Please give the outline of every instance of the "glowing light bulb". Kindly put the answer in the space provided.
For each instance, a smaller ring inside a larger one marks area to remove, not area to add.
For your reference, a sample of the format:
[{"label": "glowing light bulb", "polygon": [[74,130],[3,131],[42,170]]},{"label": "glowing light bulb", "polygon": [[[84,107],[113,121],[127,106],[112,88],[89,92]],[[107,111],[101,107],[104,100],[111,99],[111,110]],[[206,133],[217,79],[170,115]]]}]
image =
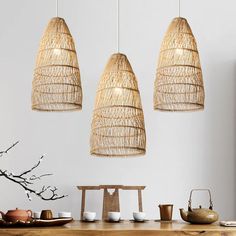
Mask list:
[{"label": "glowing light bulb", "polygon": [[175,53],[180,56],[183,55],[183,49],[178,48],[178,49],[175,50]]},{"label": "glowing light bulb", "polygon": [[53,52],[56,56],[57,54],[57,56],[61,54],[61,50],[59,49],[54,49]]},{"label": "glowing light bulb", "polygon": [[116,87],[118,88],[114,88],[114,93],[117,95],[121,95],[122,93],[122,88]]}]

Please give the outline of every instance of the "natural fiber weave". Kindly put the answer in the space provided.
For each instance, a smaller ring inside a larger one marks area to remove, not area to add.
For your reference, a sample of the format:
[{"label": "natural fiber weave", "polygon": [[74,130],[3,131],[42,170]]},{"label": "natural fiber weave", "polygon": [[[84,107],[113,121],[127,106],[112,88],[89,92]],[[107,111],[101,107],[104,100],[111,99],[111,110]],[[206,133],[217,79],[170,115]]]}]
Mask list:
[{"label": "natural fiber weave", "polygon": [[117,53],[112,55],[107,64],[99,83],[96,96],[95,107],[93,115],[91,134],[91,154],[93,155],[109,157],[120,157],[140,155],[145,154],[146,144],[146,140],[144,118],[137,81],[135,75],[127,58],[124,54]]},{"label": "natural fiber weave", "polygon": [[154,89],[154,109],[170,111],[186,111],[204,109],[204,88],[201,68],[199,56],[195,39],[190,27],[186,19],[178,17],[172,21],[163,40],[160,52],[158,65]]},{"label": "natural fiber weave", "polygon": [[80,74],[74,42],[67,25],[64,20],[64,19],[57,17],[51,19],[41,40],[36,62],[36,67],[34,72],[34,76],[32,92],[32,109],[43,111],[56,111],[79,110],[82,108],[82,91],[81,87]]}]

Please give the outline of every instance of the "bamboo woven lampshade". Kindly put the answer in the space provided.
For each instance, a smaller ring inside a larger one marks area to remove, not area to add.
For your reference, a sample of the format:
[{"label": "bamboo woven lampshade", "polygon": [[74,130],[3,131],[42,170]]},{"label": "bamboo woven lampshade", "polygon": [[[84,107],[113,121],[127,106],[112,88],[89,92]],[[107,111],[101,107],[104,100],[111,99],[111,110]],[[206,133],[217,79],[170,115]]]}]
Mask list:
[{"label": "bamboo woven lampshade", "polygon": [[121,157],[141,155],[145,155],[146,145],[146,140],[144,118],[140,96],[137,81],[135,75],[127,58],[124,54],[116,53],[111,56],[100,79],[97,91],[91,131],[91,138],[90,142],[92,155],[108,157]]},{"label": "bamboo woven lampshade", "polygon": [[57,111],[80,110],[82,107],[82,91],[80,77],[80,73],[74,42],[67,25],[63,18],[56,17],[51,19],[41,40],[36,62],[36,67],[34,73],[34,77],[32,89],[32,110],[49,111]]},{"label": "bamboo woven lampshade", "polygon": [[189,111],[204,109],[204,88],[202,76],[202,72],[200,62],[196,41],[189,25],[185,18],[177,17],[179,18],[174,18],[169,27],[163,40],[160,52],[159,59],[154,88],[154,109],[169,111]]}]

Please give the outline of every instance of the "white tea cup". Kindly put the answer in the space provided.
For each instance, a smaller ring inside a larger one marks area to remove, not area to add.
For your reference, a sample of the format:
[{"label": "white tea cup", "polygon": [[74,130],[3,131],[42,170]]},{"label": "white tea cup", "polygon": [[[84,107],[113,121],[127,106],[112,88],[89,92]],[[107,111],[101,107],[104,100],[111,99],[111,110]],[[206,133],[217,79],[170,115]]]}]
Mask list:
[{"label": "white tea cup", "polygon": [[133,217],[135,221],[144,221],[146,216],[146,213],[144,212],[133,212]]},{"label": "white tea cup", "polygon": [[115,222],[120,220],[121,216],[120,212],[108,212],[108,220],[111,221],[115,221]]},{"label": "white tea cup", "polygon": [[42,212],[33,212],[33,218],[36,219],[40,219],[41,213]]},{"label": "white tea cup", "polygon": [[88,221],[94,221],[96,216],[96,212],[83,212],[83,220]]},{"label": "white tea cup", "polygon": [[58,218],[71,218],[71,212],[58,212]]}]

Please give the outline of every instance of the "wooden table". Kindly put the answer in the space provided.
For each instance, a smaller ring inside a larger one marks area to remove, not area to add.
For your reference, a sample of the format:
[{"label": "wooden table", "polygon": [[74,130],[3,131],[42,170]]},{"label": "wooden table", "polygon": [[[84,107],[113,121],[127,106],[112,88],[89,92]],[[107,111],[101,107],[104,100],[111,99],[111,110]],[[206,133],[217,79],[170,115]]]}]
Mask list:
[{"label": "wooden table", "polygon": [[215,236],[236,236],[236,228],[232,227],[222,227],[217,224],[207,225],[192,225],[181,222],[175,221],[172,223],[162,223],[153,221],[149,221],[144,223],[135,223],[128,221],[124,221],[120,223],[111,223],[103,222],[99,221],[95,223],[86,223],[78,221],[73,222],[61,227],[39,228],[0,228],[0,236],[4,235],[5,236],[11,235],[18,236],[68,236],[66,235],[75,236],[75,235],[82,236],[165,236],[169,235],[184,236],[192,235]]}]

